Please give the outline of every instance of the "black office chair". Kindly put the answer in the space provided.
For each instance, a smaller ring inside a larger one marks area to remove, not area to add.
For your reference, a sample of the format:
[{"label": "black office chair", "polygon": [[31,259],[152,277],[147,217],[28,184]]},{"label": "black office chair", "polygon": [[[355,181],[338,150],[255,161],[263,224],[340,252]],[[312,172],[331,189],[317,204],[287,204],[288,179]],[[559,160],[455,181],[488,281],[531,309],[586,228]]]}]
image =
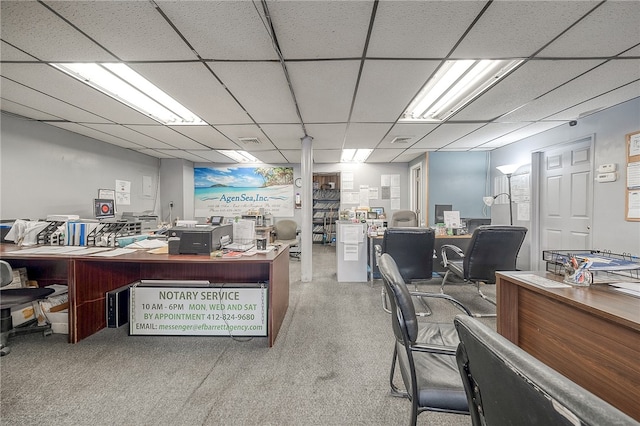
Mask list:
[{"label": "black office chair", "polygon": [[[422,322],[418,324],[412,297],[394,260],[389,254],[385,253],[379,257],[379,267],[383,282],[389,295],[392,316],[392,324],[395,340],[390,376],[391,395],[408,398],[411,402],[411,425],[415,425],[419,414],[425,411],[432,411],[462,414],[469,414],[468,404],[459,371],[455,361],[455,351],[459,342],[453,323],[442,323]],[[393,383],[396,364],[398,365],[406,391],[402,391]],[[453,299],[446,295],[424,293],[425,297],[434,297],[446,299]]]},{"label": "black office chair", "polygon": [[497,425],[564,425],[568,426],[585,425],[639,425],[636,421],[541,362],[476,319],[462,315],[455,317],[454,323],[460,340],[456,356],[459,369],[464,385],[474,426]]},{"label": "black office chair", "polygon": [[273,231],[275,239],[274,244],[288,244],[290,257],[293,257],[299,259],[301,251],[300,248],[300,241],[297,223],[295,220],[287,219],[282,219],[275,222]]},{"label": "black office chair", "polygon": [[[435,236],[434,232],[431,228],[411,227],[402,227],[398,228],[387,228],[384,233],[382,244],[375,247],[377,260],[382,253],[388,253],[393,257],[404,280],[408,284],[432,279]],[[390,313],[387,303],[386,291],[383,285],[382,292],[383,308],[386,312]],[[425,303],[424,306],[428,315],[430,311]]]},{"label": "black office chair", "polygon": [[[43,325],[37,325],[37,318],[14,328],[11,313],[12,308],[27,303],[45,298],[54,292],[54,289],[48,288],[43,288],[28,287],[24,288],[15,288],[0,290],[0,357],[10,353],[10,349],[7,345],[9,338],[15,335],[38,332],[43,332],[44,336],[52,334],[50,323]],[[0,260],[0,287],[8,286],[13,280],[13,271],[10,265],[5,261]]]},{"label": "black office chair", "polygon": [[[446,272],[441,284],[441,292],[444,292],[444,287],[451,274],[461,279],[466,283],[475,283],[479,295],[484,299],[495,305],[494,301],[485,296],[480,289],[480,283],[491,284],[496,282],[495,271],[511,271],[516,270],[516,260],[527,231],[526,227],[494,225],[496,226],[479,226],[473,233],[466,253],[454,245],[442,245],[442,259]],[[451,259],[452,254],[458,258]]]}]

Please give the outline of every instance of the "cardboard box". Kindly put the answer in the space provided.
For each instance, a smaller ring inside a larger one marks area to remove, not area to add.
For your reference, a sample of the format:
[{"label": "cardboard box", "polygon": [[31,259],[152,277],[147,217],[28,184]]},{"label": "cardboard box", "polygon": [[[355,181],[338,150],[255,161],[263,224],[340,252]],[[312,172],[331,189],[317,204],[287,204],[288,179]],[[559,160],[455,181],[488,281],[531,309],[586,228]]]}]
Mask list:
[{"label": "cardboard box", "polygon": [[52,329],[53,333],[58,334],[69,334],[68,327],[68,310],[57,312],[46,312],[45,314],[48,320],[51,324]]},{"label": "cardboard box", "polygon": [[12,317],[12,323],[14,327],[18,326],[30,320],[35,318],[35,310],[33,306],[32,302],[28,302],[28,303],[14,307],[13,307],[11,311]]}]

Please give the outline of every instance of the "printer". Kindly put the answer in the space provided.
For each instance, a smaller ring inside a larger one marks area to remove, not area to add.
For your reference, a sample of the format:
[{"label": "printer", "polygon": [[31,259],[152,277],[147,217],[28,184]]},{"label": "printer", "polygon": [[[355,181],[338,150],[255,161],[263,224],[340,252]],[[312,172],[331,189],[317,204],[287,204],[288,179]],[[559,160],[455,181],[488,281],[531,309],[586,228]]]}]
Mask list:
[{"label": "printer", "polygon": [[141,222],[141,230],[153,230],[158,229],[158,216],[151,211],[146,211],[141,213],[129,212],[123,212],[122,216],[122,220],[126,220],[128,222]]},{"label": "printer", "polygon": [[220,249],[222,245],[232,241],[233,233],[233,228],[232,224],[214,226],[208,225],[184,226],[174,226],[167,231],[169,247],[169,254],[187,254],[208,255],[212,252]]}]

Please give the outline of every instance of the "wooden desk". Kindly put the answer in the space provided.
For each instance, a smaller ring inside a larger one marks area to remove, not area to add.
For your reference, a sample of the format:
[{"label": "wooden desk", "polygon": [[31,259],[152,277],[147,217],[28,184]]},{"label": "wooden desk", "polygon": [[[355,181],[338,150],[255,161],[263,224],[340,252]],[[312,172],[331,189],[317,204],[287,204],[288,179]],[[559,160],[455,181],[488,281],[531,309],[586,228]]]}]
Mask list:
[{"label": "wooden desk", "polygon": [[15,245],[1,244],[0,249],[0,258],[7,261],[14,267],[27,267],[29,279],[37,280],[41,287],[56,283],[69,285],[69,343],[75,343],[106,327],[106,292],[142,279],[193,280],[207,280],[211,282],[224,283],[268,282],[268,336],[269,346],[273,345],[288,308],[289,298],[289,246],[268,253],[238,258],[212,258],[208,256],[186,255],[151,254],[141,250],[129,255],[110,257],[55,255],[44,256],[36,255],[22,256],[8,252],[18,249]]},{"label": "wooden desk", "polygon": [[[640,299],[616,291],[603,284],[588,287],[548,288],[537,286],[517,277],[524,272],[497,272],[497,331],[532,355],[578,384],[636,419],[640,421]],[[538,271],[537,275],[560,281],[562,277]]]}]

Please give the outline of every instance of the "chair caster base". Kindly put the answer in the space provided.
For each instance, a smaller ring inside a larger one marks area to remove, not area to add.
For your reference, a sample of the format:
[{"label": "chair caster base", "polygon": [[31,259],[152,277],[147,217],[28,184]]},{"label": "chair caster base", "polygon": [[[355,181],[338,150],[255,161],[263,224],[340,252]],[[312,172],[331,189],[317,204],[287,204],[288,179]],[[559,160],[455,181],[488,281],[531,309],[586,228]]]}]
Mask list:
[{"label": "chair caster base", "polygon": [[6,346],[2,346],[1,348],[0,346],[0,356],[4,356],[9,354],[10,352],[10,347]]}]

